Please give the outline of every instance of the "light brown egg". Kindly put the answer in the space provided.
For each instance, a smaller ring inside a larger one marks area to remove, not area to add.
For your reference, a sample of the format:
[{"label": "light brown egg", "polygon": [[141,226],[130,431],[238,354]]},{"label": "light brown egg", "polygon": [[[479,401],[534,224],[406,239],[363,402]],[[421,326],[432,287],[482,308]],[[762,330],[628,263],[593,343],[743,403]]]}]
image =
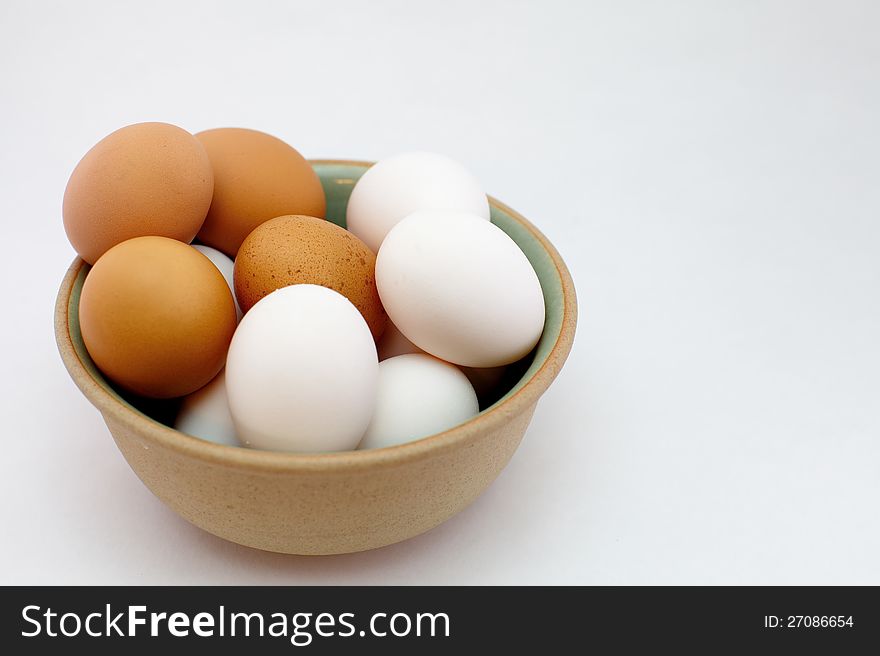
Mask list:
[{"label": "light brown egg", "polygon": [[156,122],[131,125],[115,131],[96,144],[81,160],[70,177],[63,199],[63,220],[68,237],[75,250],[86,262],[93,263],[111,247],[130,238],[149,235],[163,236],[187,242],[194,238],[204,220],[211,202],[214,180],[210,162],[203,146],[193,135],[176,126]]},{"label": "light brown egg", "polygon": [[84,282],[79,304],[79,320],[84,343],[95,364],[113,382],[134,393],[153,398],[170,398],[186,395],[208,383],[223,367],[228,347],[237,323],[233,297],[223,276],[211,261],[191,246],[172,239],[151,236],[128,240],[108,250],[93,266]]},{"label": "light brown egg", "polygon": [[291,214],[302,214],[323,218],[326,210],[326,199],[320,180],[308,162],[293,148],[276,137],[254,130],[235,128],[221,128],[202,132],[195,135],[204,145],[212,163],[215,179],[213,199],[206,219],[198,235],[200,241],[222,251],[234,259],[244,238],[263,222],[275,217]]},{"label": "light brown egg", "polygon": [[378,294],[375,279],[375,256],[361,240],[346,230],[330,222],[310,216],[281,216],[261,224],[244,241],[235,260],[234,275],[235,293],[242,311],[246,313],[256,302],[276,289],[289,285],[306,283],[320,285],[335,290],[350,300],[364,317],[375,340],[380,337],[386,326],[386,315]]}]

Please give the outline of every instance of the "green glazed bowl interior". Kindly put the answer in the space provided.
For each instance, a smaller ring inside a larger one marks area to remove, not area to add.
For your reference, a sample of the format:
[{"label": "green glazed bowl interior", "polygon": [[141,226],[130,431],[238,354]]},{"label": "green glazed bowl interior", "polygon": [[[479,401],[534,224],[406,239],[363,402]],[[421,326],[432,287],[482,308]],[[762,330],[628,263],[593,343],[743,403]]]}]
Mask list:
[{"label": "green glazed bowl interior", "polygon": [[[560,260],[554,261],[547,249],[551,248],[537,231],[514,212],[490,197],[491,221],[513,239],[529,259],[539,278],[545,302],[545,324],[543,334],[533,353],[525,359],[515,371],[515,380],[506,380],[507,389],[501,397],[483,409],[478,417],[491,411],[515,395],[542,369],[559,341],[564,322],[570,322],[573,333],[575,306],[573,286]],[[94,364],[83,343],[78,316],[78,304],[83,283],[90,267],[82,263],[72,285],[67,308],[67,326],[73,349],[84,368],[95,383],[126,409],[150,421],[166,426],[173,424],[179,401],[157,401],[132,397],[110,384]],[[345,209],[354,184],[370,166],[369,162],[319,160],[311,162],[322,183],[327,199],[327,219],[345,228]],[[565,353],[558,354],[563,361],[574,338],[571,334],[564,345]],[[211,445],[223,449],[239,449],[220,445]],[[352,452],[354,456],[365,455],[370,452]],[[563,290],[566,285],[569,289],[568,300]],[[182,439],[192,439],[179,433]],[[567,299],[570,307],[564,307]]]}]

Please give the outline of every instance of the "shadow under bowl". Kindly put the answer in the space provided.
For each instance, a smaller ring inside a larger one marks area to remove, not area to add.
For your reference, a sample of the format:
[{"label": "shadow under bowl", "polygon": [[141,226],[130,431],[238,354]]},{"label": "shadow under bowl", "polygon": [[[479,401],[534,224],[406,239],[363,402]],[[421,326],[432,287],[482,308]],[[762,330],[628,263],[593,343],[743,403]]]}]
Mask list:
[{"label": "shadow under bowl", "polygon": [[[505,395],[469,421],[444,432],[411,443],[375,450],[317,454],[296,454],[262,451],[219,445],[180,433],[161,422],[173,418],[174,406],[148,403],[120,394],[96,368],[83,345],[78,318],[78,300],[89,266],[78,258],[72,263],[61,285],[55,308],[55,337],[66,368],[81,391],[101,413],[117,445],[134,472],[154,494],[182,517],[204,530],[235,543],[275,552],[310,555],[346,553],[378,548],[416,536],[452,517],[476,499],[500,473],[519,445],[539,399],[558,374],[573,344],[577,312],[575,289],[565,264],[549,241],[522,216],[491,198],[491,219],[520,246],[536,270],[542,286],[546,308],[545,329],[527,370]],[[327,219],[344,226],[345,207],[354,184],[369,166],[368,162],[321,160],[312,162],[327,194]]]}]

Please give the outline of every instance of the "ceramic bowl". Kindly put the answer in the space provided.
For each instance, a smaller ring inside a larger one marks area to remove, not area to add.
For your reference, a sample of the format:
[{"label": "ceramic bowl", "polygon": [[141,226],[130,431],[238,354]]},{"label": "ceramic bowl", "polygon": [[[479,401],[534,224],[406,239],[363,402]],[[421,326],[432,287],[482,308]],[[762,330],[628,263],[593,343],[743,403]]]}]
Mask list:
[{"label": "ceramic bowl", "polygon": [[[556,250],[536,228],[514,211],[492,198],[491,219],[520,245],[539,275],[546,303],[546,321],[543,336],[532,357],[523,364],[524,371],[501,398],[463,425],[411,443],[375,450],[308,455],[270,452],[219,445],[177,432],[161,421],[172,423],[173,409],[126,397],[111,386],[94,366],[83,344],[78,323],[78,300],[89,266],[77,258],[71,265],[61,285],[55,310],[55,331],[59,350],[69,373],[84,395],[102,414],[112,436],[133,471],[156,496],[188,521],[221,538],[259,549],[294,554],[334,554],[373,549],[411,538],[440,524],[468,506],[496,478],[519,446],[539,399],[557,375],[572,346],[577,314],[575,291],[570,275]],[[345,206],[354,183],[370,165],[363,161],[313,161],[328,196],[328,218],[344,226]]]}]

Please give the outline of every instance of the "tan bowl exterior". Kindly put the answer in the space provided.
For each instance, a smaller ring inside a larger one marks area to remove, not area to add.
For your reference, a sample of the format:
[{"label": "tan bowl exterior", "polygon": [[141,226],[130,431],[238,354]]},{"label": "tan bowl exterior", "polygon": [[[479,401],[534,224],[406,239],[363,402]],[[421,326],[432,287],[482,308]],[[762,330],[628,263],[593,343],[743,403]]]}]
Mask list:
[{"label": "tan bowl exterior", "polygon": [[521,216],[492,199],[493,203],[522,223],[545,248],[558,269],[563,288],[564,312],[560,334],[546,362],[519,391],[473,419],[451,430],[411,443],[383,449],[311,455],[279,453],[224,446],[194,438],[149,419],[119,402],[88,373],[75,350],[68,329],[68,306],[73,283],[84,263],[78,257],[69,269],[60,288],[55,311],[55,333],[60,353],[72,378],[91,403],[99,409],[117,445],[134,472],[157,497],[194,525],[232,542],[273,552],[309,555],[348,553],[377,548],[419,535],[461,511],[489,486],[509,461],[525,433],[539,399],[560,370],[573,344],[577,312],[575,290],[565,264],[545,237]]}]

